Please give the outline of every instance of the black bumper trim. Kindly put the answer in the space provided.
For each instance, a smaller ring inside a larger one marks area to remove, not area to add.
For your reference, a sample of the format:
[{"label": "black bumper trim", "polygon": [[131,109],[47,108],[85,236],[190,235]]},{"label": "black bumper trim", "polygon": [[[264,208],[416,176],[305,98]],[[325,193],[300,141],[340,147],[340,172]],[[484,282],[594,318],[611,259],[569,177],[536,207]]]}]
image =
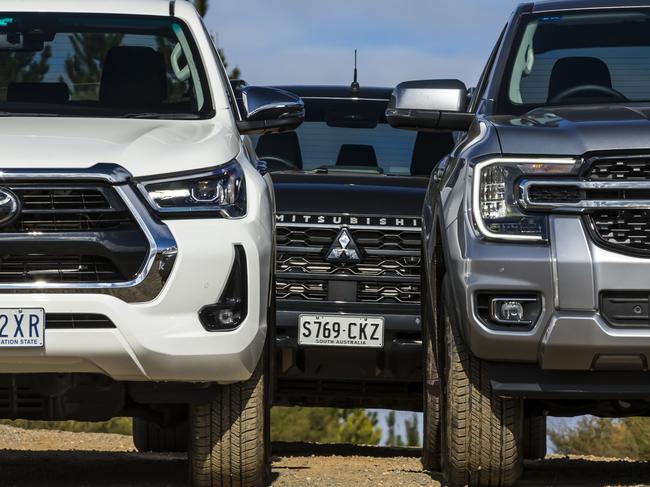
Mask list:
[{"label": "black bumper trim", "polygon": [[632,371],[557,371],[543,370],[534,364],[486,363],[492,388],[496,394],[505,397],[519,397],[529,399],[570,400],[574,399],[587,400],[648,399],[650,399],[650,372]]}]

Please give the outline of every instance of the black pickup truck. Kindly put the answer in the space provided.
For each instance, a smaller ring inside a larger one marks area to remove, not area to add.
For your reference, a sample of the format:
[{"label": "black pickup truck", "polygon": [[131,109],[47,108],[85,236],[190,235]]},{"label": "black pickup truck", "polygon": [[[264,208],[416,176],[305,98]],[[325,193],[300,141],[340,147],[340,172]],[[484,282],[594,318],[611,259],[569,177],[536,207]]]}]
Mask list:
[{"label": "black pickup truck", "polygon": [[307,121],[295,132],[257,137],[253,140],[259,160],[264,161],[274,180],[277,204],[277,385],[274,404],[314,406],[391,408],[416,411],[422,409],[422,343],[420,314],[421,252],[421,213],[428,180],[435,163],[450,151],[454,141],[450,134],[405,132],[391,128],[387,123],[385,113],[392,89],[386,88],[351,88],[347,86],[286,86],[281,88],[299,95],[305,102]]}]

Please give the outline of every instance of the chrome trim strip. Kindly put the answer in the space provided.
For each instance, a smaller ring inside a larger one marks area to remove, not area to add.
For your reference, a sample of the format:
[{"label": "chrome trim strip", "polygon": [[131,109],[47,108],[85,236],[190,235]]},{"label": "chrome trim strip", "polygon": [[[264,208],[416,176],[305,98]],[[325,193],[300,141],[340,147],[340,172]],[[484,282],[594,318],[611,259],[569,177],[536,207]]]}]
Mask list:
[{"label": "chrome trim strip", "polygon": [[[107,283],[50,283],[46,282],[26,283],[0,283],[0,293],[85,293],[108,294],[128,302],[144,302],[152,300],[161,292],[164,285],[162,277],[154,271],[154,266],[170,259],[174,259],[177,254],[177,243],[166,225],[156,222],[151,216],[148,209],[129,185],[113,186],[116,193],[122,200],[144,234],[149,244],[149,253],[144,264],[134,279],[125,282]],[[41,172],[13,172],[3,171],[4,180],[23,179],[25,174],[30,173],[34,179],[62,179],[65,173],[67,179],[87,179],[89,173],[96,179],[107,181],[115,181],[115,175],[130,175],[124,168],[112,165],[98,165],[91,168],[95,171],[76,174],[62,171],[52,172],[47,175]],[[54,239],[76,241],[94,237],[88,232],[78,235],[51,234]],[[111,173],[102,175],[95,170],[104,168],[110,169]],[[13,240],[18,240],[18,235],[12,234],[1,238],[9,237]],[[38,235],[26,234],[21,237],[26,240]]]},{"label": "chrome trim strip", "polygon": [[591,209],[650,209],[650,200],[618,199],[605,200],[593,199],[587,199],[576,202],[541,202],[531,201],[530,190],[532,186],[559,186],[572,187],[584,190],[650,190],[650,181],[604,181],[538,180],[524,180],[520,183],[521,195],[519,201],[522,207],[527,210],[560,210],[580,212]]},{"label": "chrome trim strip", "polygon": [[126,184],[132,176],[127,170],[118,165],[114,164],[100,163],[89,168],[73,169],[66,169],[54,168],[50,169],[42,168],[27,169],[23,168],[12,168],[0,170],[0,181],[4,182],[14,180],[94,180],[107,182],[113,184]]},{"label": "chrome trim strip", "polygon": [[320,224],[314,223],[310,224],[298,223],[276,223],[276,227],[291,228],[291,227],[298,228],[321,228],[338,229],[345,228],[367,230],[396,230],[417,233],[422,231],[422,227],[409,227],[387,226],[352,225],[340,224],[339,225],[333,224]]}]

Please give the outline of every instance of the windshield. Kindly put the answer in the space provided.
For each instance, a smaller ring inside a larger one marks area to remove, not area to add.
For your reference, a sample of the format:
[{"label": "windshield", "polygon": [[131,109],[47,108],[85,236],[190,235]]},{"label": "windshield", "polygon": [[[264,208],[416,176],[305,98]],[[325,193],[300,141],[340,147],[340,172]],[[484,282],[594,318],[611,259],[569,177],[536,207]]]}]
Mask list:
[{"label": "windshield", "polygon": [[524,113],[536,107],[552,105],[616,103],[650,101],[650,12],[646,10],[625,10],[575,13],[527,17],[520,30],[514,53],[509,62],[509,70],[500,97],[500,113]]},{"label": "windshield", "polygon": [[203,118],[212,112],[204,71],[193,40],[185,26],[172,17],[152,17],[117,15],[92,15],[33,13],[1,13],[0,18],[0,116],[21,115],[156,118]]},{"label": "windshield", "polygon": [[314,170],[340,171],[412,176],[429,176],[435,164],[452,150],[453,144],[452,134],[427,134],[394,129],[386,123],[385,114],[387,100],[320,99],[304,99],[306,110],[306,121],[294,132],[253,137],[258,157],[266,162],[270,171],[299,170],[309,171]]}]

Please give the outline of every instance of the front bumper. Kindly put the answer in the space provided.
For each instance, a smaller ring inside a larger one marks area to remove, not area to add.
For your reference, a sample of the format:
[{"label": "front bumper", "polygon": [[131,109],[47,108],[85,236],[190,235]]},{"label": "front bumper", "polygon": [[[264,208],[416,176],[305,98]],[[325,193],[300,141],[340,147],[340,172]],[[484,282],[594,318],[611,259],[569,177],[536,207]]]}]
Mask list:
[{"label": "front bumper", "polygon": [[[284,405],[325,406],[340,407],[370,407],[415,410],[421,409],[422,346],[419,306],[398,306],[382,305],[369,310],[367,304],[337,303],[317,304],[279,301],[277,316],[276,355],[277,387],[274,403]],[[385,321],[384,347],[380,349],[333,347],[302,347],[297,343],[299,314],[344,314],[358,315],[382,315]]]},{"label": "front bumper", "polygon": [[[447,232],[449,256],[448,265],[454,299],[451,308],[464,328],[464,334],[473,353],[479,358],[493,362],[515,362],[535,364],[543,371],[617,371],[646,372],[650,358],[650,327],[624,328],[610,326],[599,311],[599,295],[606,291],[650,291],[650,260],[620,254],[597,246],[588,235],[579,216],[551,216],[551,245],[536,245],[493,243],[477,239],[467,221],[457,221],[454,231]],[[537,293],[542,296],[543,309],[540,317],[532,328],[524,331],[495,329],[485,324],[478,316],[475,296],[480,292],[513,293]]]},{"label": "front bumper", "polygon": [[[245,162],[248,194],[248,215],[238,220],[214,219],[170,220],[150,226],[162,227],[175,244],[173,266],[169,275],[163,271],[164,259],[151,259],[141,279],[128,283],[104,286],[76,286],[10,289],[0,288],[0,308],[43,308],[46,314],[86,314],[103,315],[114,323],[114,328],[96,329],[46,329],[43,349],[0,348],[0,374],[73,373],[100,373],[117,381],[235,382],[248,379],[258,364],[266,338],[273,243],[272,205],[268,186],[249,164]],[[247,315],[241,325],[233,331],[207,332],[197,315],[203,307],[217,302],[224,291],[235,259],[235,246],[243,247],[247,263]],[[132,212],[141,218],[151,218],[134,197]],[[123,183],[123,191],[133,191]],[[146,231],[147,224],[141,220],[141,224]]]},{"label": "front bumper", "polygon": [[[268,289],[271,251],[270,238],[260,239],[258,225],[220,220],[168,221],[179,250],[173,272],[160,295],[151,302],[131,304],[112,296],[97,294],[0,294],[0,308],[44,308],[47,313],[90,313],[106,315],[115,325],[115,329],[95,330],[46,330],[45,349],[0,349],[0,373],[101,373],[121,381],[144,381],[231,382],[248,379],[256,366],[263,348],[266,334],[266,313],[269,294],[258,291]],[[224,289],[234,258],[236,245],[242,245],[247,255],[249,292],[247,319],[235,330],[227,332],[207,332],[199,321],[198,312],[203,306],[216,302]]]}]

